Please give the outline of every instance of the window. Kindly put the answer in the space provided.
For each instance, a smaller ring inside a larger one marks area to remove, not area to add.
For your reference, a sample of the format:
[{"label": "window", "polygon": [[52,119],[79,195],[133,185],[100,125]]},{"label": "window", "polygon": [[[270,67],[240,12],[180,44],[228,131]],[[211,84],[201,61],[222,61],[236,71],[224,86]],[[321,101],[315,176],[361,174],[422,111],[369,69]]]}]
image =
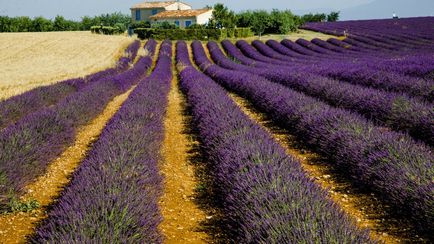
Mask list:
[{"label": "window", "polygon": [[152,9],[151,11],[151,15],[156,15],[158,12],[158,10],[156,9]]},{"label": "window", "polygon": [[189,27],[192,23],[192,21],[190,20],[186,21],[185,22],[185,27]]},{"label": "window", "polygon": [[136,21],[140,21],[141,19],[141,11],[140,10],[136,10],[135,15],[135,17]]},{"label": "window", "polygon": [[178,28],[180,23],[178,20],[177,21],[176,19],[175,24]]}]

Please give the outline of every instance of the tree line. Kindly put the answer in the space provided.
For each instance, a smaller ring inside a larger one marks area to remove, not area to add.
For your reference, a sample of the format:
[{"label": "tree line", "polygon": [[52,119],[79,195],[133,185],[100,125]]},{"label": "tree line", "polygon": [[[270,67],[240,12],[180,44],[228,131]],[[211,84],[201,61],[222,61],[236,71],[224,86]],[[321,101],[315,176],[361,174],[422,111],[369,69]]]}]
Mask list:
[{"label": "tree line", "polygon": [[[274,9],[271,11],[259,10],[236,13],[222,4],[216,4],[212,7],[207,5],[208,8],[213,8],[213,14],[212,18],[207,25],[194,25],[189,28],[204,29],[232,29],[236,27],[245,28],[250,28],[256,35],[271,34],[285,34],[291,32],[297,31],[298,27],[307,22],[338,21],[339,17],[339,12],[332,12],[329,14],[320,13],[316,14],[308,14],[300,16],[294,14],[289,10],[282,10]],[[104,14],[93,17],[86,16],[82,17],[80,21],[67,20],[62,16],[56,16],[53,20],[42,17],[28,18],[30,17],[16,17],[0,16],[0,32],[37,32],[60,31],[82,31],[91,30],[91,26],[100,26],[113,27],[117,29],[119,33],[123,32],[130,26],[134,27],[165,29],[173,29],[178,28],[172,23],[160,23],[156,26],[153,26],[149,23],[131,23],[131,16],[117,12],[116,13]]]},{"label": "tree line", "polygon": [[31,18],[26,16],[16,17],[0,16],[0,32],[39,32],[62,31],[83,31],[90,30],[92,26],[96,26],[99,25],[116,27],[123,31],[125,31],[131,22],[131,16],[117,12],[116,13],[104,14],[92,17],[88,16],[82,17],[80,21],[68,20],[59,15],[53,19],[49,19],[42,17]]},{"label": "tree line", "polygon": [[274,9],[271,11],[260,10],[250,11],[250,10],[237,13],[230,10],[222,4],[216,4],[213,8],[213,17],[208,25],[212,27],[219,28],[249,27],[251,28],[254,33],[258,35],[267,34],[284,34],[297,31],[298,27],[307,22],[322,22],[326,21],[333,22],[339,20],[339,12],[332,12],[329,14],[321,13],[313,14],[311,13],[300,16],[294,14],[289,10],[282,10]]},{"label": "tree line", "polygon": [[[250,28],[256,35],[269,34],[285,34],[297,31],[300,26],[307,22],[325,22],[323,21],[333,22],[339,20],[340,12],[332,12],[328,14],[322,13],[313,14],[311,13],[300,16],[294,14],[289,10],[282,10],[274,9],[271,11],[260,10],[250,11],[245,11],[238,13],[236,13],[222,4],[217,4],[212,7],[208,6],[205,8],[213,8],[213,15],[209,22],[205,25],[199,25],[195,24],[186,28],[193,29],[222,29],[245,28]],[[165,22],[154,24],[147,22],[139,22],[132,25],[133,27],[140,28],[169,29],[176,29],[179,28],[172,23]]]}]

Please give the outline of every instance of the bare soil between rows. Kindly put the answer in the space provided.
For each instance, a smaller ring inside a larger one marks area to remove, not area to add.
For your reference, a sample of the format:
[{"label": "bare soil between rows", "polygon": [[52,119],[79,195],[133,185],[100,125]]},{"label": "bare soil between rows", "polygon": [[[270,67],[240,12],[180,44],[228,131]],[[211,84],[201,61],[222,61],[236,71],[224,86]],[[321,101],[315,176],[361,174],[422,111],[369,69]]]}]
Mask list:
[{"label": "bare soil between rows", "polygon": [[159,203],[163,219],[160,225],[160,229],[165,238],[164,243],[205,243],[208,238],[208,236],[201,227],[201,222],[205,221],[207,217],[206,213],[201,210],[197,203],[196,189],[199,184],[196,174],[196,166],[190,162],[190,155],[194,143],[191,138],[186,129],[189,125],[184,113],[185,107],[185,100],[178,87],[178,81],[175,68],[173,64],[173,77],[168,99],[168,104],[165,121],[165,138],[163,143],[162,154],[163,159],[160,165],[160,170],[164,177],[164,192]]}]

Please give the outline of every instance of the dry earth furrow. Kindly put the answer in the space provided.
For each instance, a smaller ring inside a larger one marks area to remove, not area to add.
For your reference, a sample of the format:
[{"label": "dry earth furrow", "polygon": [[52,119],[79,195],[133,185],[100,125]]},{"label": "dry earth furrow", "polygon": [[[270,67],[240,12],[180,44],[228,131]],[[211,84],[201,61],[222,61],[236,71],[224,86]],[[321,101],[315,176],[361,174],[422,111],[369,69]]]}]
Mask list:
[{"label": "dry earth furrow", "polygon": [[174,64],[172,68],[174,74],[168,99],[168,107],[166,112],[165,125],[165,137],[162,152],[163,160],[160,165],[160,169],[164,176],[164,193],[160,200],[160,208],[163,218],[160,228],[165,238],[165,243],[205,243],[208,238],[206,233],[201,229],[201,222],[206,221],[206,215],[199,207],[196,202],[196,194],[195,190],[198,184],[198,180],[195,175],[196,170],[194,165],[189,161],[189,155],[192,150],[192,142],[191,137],[187,134],[186,119],[183,113],[185,109],[185,100],[178,87],[178,81]]}]

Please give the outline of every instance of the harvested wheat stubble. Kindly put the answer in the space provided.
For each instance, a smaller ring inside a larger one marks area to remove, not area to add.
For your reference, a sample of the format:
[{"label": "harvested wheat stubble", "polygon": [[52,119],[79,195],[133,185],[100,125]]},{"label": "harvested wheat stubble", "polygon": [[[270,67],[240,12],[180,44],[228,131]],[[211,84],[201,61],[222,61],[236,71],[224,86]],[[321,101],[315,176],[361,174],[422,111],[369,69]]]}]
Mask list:
[{"label": "harvested wheat stubble", "polygon": [[20,94],[36,87],[52,84],[62,80],[85,76],[107,68],[115,66],[116,61],[123,55],[123,51],[134,39],[122,36],[115,36],[95,35],[88,32],[48,32],[46,33],[0,33],[0,47],[2,54],[0,58],[0,74],[2,74],[0,82],[0,100],[16,95]]}]

